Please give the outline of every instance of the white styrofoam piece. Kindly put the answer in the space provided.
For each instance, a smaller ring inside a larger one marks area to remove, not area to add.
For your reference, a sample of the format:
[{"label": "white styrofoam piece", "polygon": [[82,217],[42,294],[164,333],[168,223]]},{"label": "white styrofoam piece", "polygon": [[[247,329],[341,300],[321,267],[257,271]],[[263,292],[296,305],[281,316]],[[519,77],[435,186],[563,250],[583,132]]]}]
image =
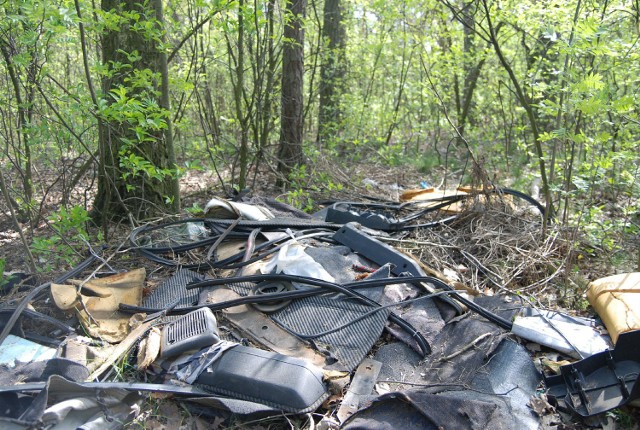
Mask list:
[{"label": "white styrofoam piece", "polygon": [[10,334],[0,346],[0,365],[4,365],[13,368],[18,361],[25,363],[39,361],[45,361],[55,357],[56,350]]},{"label": "white styrofoam piece", "polygon": [[[548,319],[554,327],[551,327],[541,316],[532,316],[528,317],[516,317],[513,324],[512,332],[520,337],[554,349],[576,358],[583,358],[605,350],[609,348],[609,344],[596,330],[591,327],[580,324]],[[557,332],[560,331],[579,350],[580,354],[576,352],[572,346]]]}]

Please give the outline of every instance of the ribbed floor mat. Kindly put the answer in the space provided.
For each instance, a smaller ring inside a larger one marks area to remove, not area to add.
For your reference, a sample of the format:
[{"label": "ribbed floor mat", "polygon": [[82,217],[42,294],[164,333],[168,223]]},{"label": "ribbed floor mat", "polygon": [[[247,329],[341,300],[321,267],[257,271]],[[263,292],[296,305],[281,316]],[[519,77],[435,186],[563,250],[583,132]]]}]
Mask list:
[{"label": "ribbed floor mat", "polygon": [[[307,335],[315,335],[336,328],[360,318],[375,308],[341,294],[328,296],[316,296],[294,301],[287,307],[270,315],[274,320],[290,332]],[[355,369],[379,338],[384,328],[389,312],[388,310],[380,310],[337,331],[311,339],[319,349],[324,348],[343,365],[350,370]],[[353,282],[355,274],[351,267],[355,264],[367,265],[347,247],[341,246],[319,247],[308,247],[305,252],[332,274],[338,283]],[[375,301],[379,301],[384,287],[375,288],[358,290],[360,293]],[[389,267],[381,269],[370,275],[367,279],[387,278],[389,274]]]},{"label": "ribbed floor mat", "polygon": [[[292,301],[287,307],[271,314],[271,318],[288,331],[295,335],[314,336],[309,339],[320,351],[337,359],[341,365],[349,370],[354,370],[379,338],[385,326],[390,311],[384,309],[362,318],[367,313],[375,308],[341,294],[334,295],[316,296]],[[367,264],[345,246],[332,246],[330,247],[309,247],[304,251],[325,268],[340,284],[353,281],[355,275],[351,267],[355,264]],[[377,287],[358,291],[362,294],[375,301],[379,300],[384,287]],[[229,284],[230,289],[243,296],[248,295],[254,284]],[[389,268],[386,267],[370,275],[367,279],[385,278],[389,277]],[[334,332],[316,337],[315,336],[348,323],[352,323]]]},{"label": "ribbed floor mat", "polygon": [[[205,276],[189,270],[178,270],[173,276],[161,282],[156,289],[153,290],[151,294],[143,299],[142,306],[160,309],[165,309],[179,299],[178,305],[175,308],[182,308],[197,305],[199,297],[199,290],[187,290],[186,285],[192,282],[205,280]],[[175,317],[169,317],[169,319],[175,319]]]},{"label": "ribbed floor mat", "polygon": [[[307,298],[293,302],[282,310],[272,314],[272,318],[289,331],[295,334],[314,335],[339,327],[360,317],[375,308],[355,302],[351,299],[347,299],[342,295],[337,296],[324,296]],[[325,348],[346,367],[351,370],[357,366],[380,336],[384,328],[389,313],[385,308],[332,333],[313,338],[313,342],[320,348]]]}]

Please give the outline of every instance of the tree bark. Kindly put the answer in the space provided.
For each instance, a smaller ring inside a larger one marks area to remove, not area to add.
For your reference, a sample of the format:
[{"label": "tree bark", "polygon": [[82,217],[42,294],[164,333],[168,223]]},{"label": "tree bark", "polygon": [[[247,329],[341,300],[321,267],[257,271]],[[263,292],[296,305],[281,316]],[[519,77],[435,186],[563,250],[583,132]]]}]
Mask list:
[{"label": "tree bark", "polygon": [[303,163],[303,86],[304,64],[304,32],[302,26],[306,8],[306,0],[286,0],[286,22],[284,30],[281,102],[281,125],[280,142],[278,154],[278,171],[282,174],[282,178],[278,179],[277,184],[283,185],[294,167]]},{"label": "tree bark", "polygon": [[322,34],[325,46],[321,68],[321,77],[319,85],[319,99],[318,132],[317,141],[320,146],[324,146],[327,140],[334,133],[339,132],[342,116],[340,105],[340,98],[344,91],[344,80],[347,68],[346,59],[346,32],[343,20],[343,6],[341,0],[325,0]]},{"label": "tree bark", "polygon": [[[177,177],[174,173],[175,161],[171,131],[166,53],[158,46],[164,36],[161,0],[153,0],[145,6],[136,0],[102,0],[103,12],[125,17],[134,14],[139,14],[138,22],[122,19],[117,29],[109,29],[102,37],[102,63],[107,70],[102,77],[102,98],[99,112],[104,123],[100,135],[100,162],[97,194],[94,203],[93,217],[100,222],[104,222],[111,218],[125,218],[142,219],[167,213],[176,212],[179,208],[179,197]],[[144,19],[155,22],[151,28],[139,28]],[[119,106],[118,98],[125,98],[129,103]],[[152,118],[156,120],[155,124],[148,123]]]}]

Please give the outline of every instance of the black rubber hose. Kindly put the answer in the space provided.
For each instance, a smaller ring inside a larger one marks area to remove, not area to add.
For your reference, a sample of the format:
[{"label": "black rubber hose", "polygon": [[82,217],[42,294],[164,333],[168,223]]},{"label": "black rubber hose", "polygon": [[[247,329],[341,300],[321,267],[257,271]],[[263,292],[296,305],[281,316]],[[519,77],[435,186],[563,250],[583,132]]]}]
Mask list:
[{"label": "black rubber hose", "polygon": [[[206,261],[198,263],[186,264],[181,264],[173,260],[168,259],[155,254],[147,249],[141,249],[138,251],[148,259],[162,265],[170,267],[180,267],[184,269],[196,270],[207,269],[235,269],[246,266],[262,259],[280,250],[285,245],[281,243],[289,240],[292,238],[288,236],[269,241],[255,246],[254,252],[263,250],[273,245],[280,244],[247,260],[244,259],[245,253],[241,252],[219,261]],[[302,236],[296,236],[296,239],[302,239],[314,234],[302,230]],[[249,238],[251,234],[250,232],[242,238]],[[326,232],[327,236],[333,233]],[[321,236],[312,236],[316,238]]]},{"label": "black rubber hose", "polygon": [[97,257],[95,254],[91,253],[89,257],[73,269],[53,281],[42,284],[31,291],[21,302],[16,308],[9,320],[7,322],[0,336],[0,343],[1,345],[8,336],[22,313],[26,308],[30,302],[32,300],[43,291],[50,287],[52,283],[60,284],[72,277],[80,273],[92,264],[92,263]]},{"label": "black rubber hose", "polygon": [[[512,328],[512,322],[501,317],[470,300],[462,296],[452,287],[441,280],[431,276],[412,277],[406,276],[405,277],[364,280],[344,284],[341,286],[348,289],[355,288],[369,288],[397,283],[408,283],[412,284],[431,283],[438,288],[450,292],[452,297],[461,302],[471,310],[475,312],[504,329],[510,331]],[[325,282],[317,279],[280,274],[264,274],[262,275],[254,275],[228,279],[221,278],[201,281],[187,286],[186,289],[203,288],[209,286],[223,285],[244,282],[258,282],[268,280],[277,281],[284,280],[323,287]],[[271,300],[306,297],[308,296],[292,297],[284,296],[282,297],[273,297]],[[293,293],[291,292],[281,293],[282,294]]]},{"label": "black rubber hose", "polygon": [[[388,231],[405,231],[426,228],[430,228],[449,223],[455,220],[458,215],[453,215],[441,220],[418,224],[408,224],[408,223],[433,212],[448,206],[456,202],[472,197],[472,194],[458,194],[460,195],[445,196],[431,200],[434,203],[439,201],[441,202],[410,214],[402,218],[395,219],[389,226]],[[362,208],[370,210],[399,211],[408,207],[420,205],[420,202],[414,202],[410,201],[401,204],[385,203],[377,204],[354,202],[338,202],[333,204],[347,205],[347,207]],[[545,216],[545,207],[530,196],[517,190],[506,188],[494,188],[487,191],[494,194],[506,194],[514,196],[524,200],[537,208],[543,217]],[[551,220],[551,213],[546,218]]]},{"label": "black rubber hose", "polygon": [[[186,289],[201,288],[208,286],[246,282],[258,282],[264,280],[283,280],[321,287],[326,290],[330,290],[341,293],[354,298],[368,305],[376,307],[382,306],[373,300],[347,287],[334,283],[316,279],[290,275],[281,275],[256,275],[243,277],[239,277],[234,279],[217,279],[199,282],[194,284],[188,285]],[[409,323],[391,311],[389,315],[389,320],[395,323],[410,334],[415,339],[424,355],[425,356],[431,354],[431,349],[426,339]],[[273,301],[281,295],[294,293],[296,292],[287,292],[260,296],[256,296],[244,297],[251,299],[250,303]],[[158,310],[127,306],[120,304],[120,310],[131,312],[156,312]],[[178,310],[182,315],[203,306],[195,306],[197,307],[181,308],[168,312],[167,315],[174,315]],[[213,310],[215,305],[206,305]],[[312,290],[309,292],[319,293]],[[232,307],[228,305],[224,307]]]},{"label": "black rubber hose", "polygon": [[[459,294],[454,288],[437,278],[433,277],[427,277],[432,279],[424,282],[429,282],[433,284],[438,288],[442,289],[442,290],[451,292],[451,297],[462,303],[471,310],[475,312],[504,329],[510,331],[512,328],[513,323],[497,315]],[[402,277],[398,279],[415,279],[412,277]]]},{"label": "black rubber hose", "polygon": [[[146,225],[133,230],[129,238],[130,242],[139,254],[159,264],[167,266],[180,266],[187,269],[199,270],[205,268],[236,268],[241,267],[245,264],[226,266],[243,258],[238,254],[222,262],[212,263],[210,261],[183,265],[162,257],[158,254],[183,252],[215,243],[221,233],[234,222],[238,224],[235,229],[247,231],[238,231],[230,233],[228,237],[237,238],[247,238],[255,228],[282,230],[288,228],[302,228],[311,229],[315,228],[334,229],[341,228],[340,224],[329,223],[320,221],[291,218],[281,218],[273,220],[258,221],[213,219],[209,218],[190,218],[158,225]],[[160,247],[148,246],[139,243],[141,236],[148,233],[187,223],[199,223],[215,234],[210,237],[187,244],[178,244],[174,246],[164,246]],[[431,228],[454,221],[458,216],[454,215],[444,219],[426,223],[409,225],[407,223],[431,212],[442,208],[468,197],[470,195],[454,195],[440,198],[441,203],[409,215],[392,224],[394,231],[412,230],[422,228]],[[507,188],[496,188],[489,191],[492,193],[512,195],[528,202],[537,208],[544,217],[545,207],[531,197],[519,191]],[[397,205],[389,204],[373,204],[345,202],[350,206],[372,207],[399,210],[409,205],[416,205],[415,201]],[[266,243],[256,249],[261,250],[273,243]],[[255,261],[255,257],[249,263]]]},{"label": "black rubber hose", "polygon": [[[218,262],[207,261],[196,263],[184,264],[162,257],[161,254],[186,252],[186,251],[215,244],[221,234],[225,233],[225,229],[237,222],[236,228],[243,231],[233,231],[228,233],[229,238],[247,239],[256,228],[268,231],[283,231],[289,228],[306,228],[304,232],[323,229],[335,230],[341,226],[324,222],[284,218],[276,220],[256,221],[238,220],[227,220],[190,218],[154,226],[148,225],[134,229],[129,236],[129,240],[135,250],[142,256],[154,262],[165,266],[196,270],[223,268],[233,269],[245,266],[263,258],[279,248],[272,250],[246,261],[242,261],[245,253],[240,253]],[[212,232],[218,233],[204,239],[198,240],[188,244],[178,244],[174,246],[148,246],[140,243],[142,235],[187,223],[200,223]],[[257,251],[289,239],[285,237],[264,243],[255,247]]]},{"label": "black rubber hose", "polygon": [[[544,218],[546,210],[543,205],[532,197],[526,194],[516,190],[508,188],[496,188],[493,192],[497,193],[501,193],[515,196],[528,202],[536,207]],[[551,221],[553,214],[547,214],[547,219]]]},{"label": "black rubber hose", "polygon": [[449,294],[449,291],[439,291],[439,292],[417,297],[412,299],[403,300],[399,302],[388,304],[371,310],[339,326],[334,327],[323,332],[307,335],[299,333],[294,333],[300,338],[309,340],[318,338],[339,331],[368,317],[378,312],[388,308],[399,306],[404,306],[421,300],[433,298]]},{"label": "black rubber hose", "polygon": [[[188,218],[172,222],[155,225],[147,225],[134,229],[129,236],[129,240],[133,247],[137,249],[146,249],[150,250],[154,253],[183,252],[196,248],[213,244],[216,240],[216,236],[214,236],[191,243],[172,246],[154,247],[148,247],[139,243],[139,238],[144,234],[173,226],[190,223],[197,223],[202,224],[214,233],[218,228],[222,229],[216,233],[221,233],[236,220],[205,218]],[[247,236],[256,228],[261,228],[265,231],[273,231],[290,229],[324,229],[335,230],[339,229],[341,225],[315,220],[307,220],[292,218],[278,218],[271,220],[259,221],[241,220],[237,225],[236,230],[246,230],[236,237],[242,238]]]},{"label": "black rubber hose", "polygon": [[[57,319],[52,317],[30,309],[24,309],[20,314],[31,319],[40,321],[43,323],[49,324],[63,331],[67,334],[76,332],[73,328],[65,324]],[[0,315],[11,315],[15,312],[16,308],[12,307],[13,308],[0,308]]]},{"label": "black rubber hose", "polygon": [[[471,197],[473,195],[467,194],[463,195],[458,195],[446,200],[436,205],[428,207],[423,210],[407,216],[398,220],[401,224],[418,218],[430,212],[440,209],[458,201]],[[495,188],[488,191],[494,194],[505,194],[514,196],[526,201],[537,208],[543,217],[545,216],[545,207],[536,200],[530,196],[517,190],[506,188]],[[400,229],[414,228],[418,227],[409,225]],[[407,202],[410,203],[416,203],[412,202]],[[548,218],[550,218],[549,214]]]},{"label": "black rubber hose", "polygon": [[[459,201],[463,200],[466,196],[461,195],[459,196],[453,196],[456,198],[451,198],[432,206],[430,206],[407,216],[403,218],[399,219],[399,222],[404,223],[411,221],[427,214],[428,213],[441,209]],[[413,204],[417,204],[418,203],[410,202]]]},{"label": "black rubber hose", "polygon": [[[268,294],[257,296],[247,296],[221,303],[206,306],[214,310],[221,310],[229,307],[257,303],[265,303],[280,300],[298,299],[328,293],[323,282],[313,278],[297,277],[291,275],[277,274],[264,274],[230,278],[221,278],[205,280],[187,285],[186,289],[194,289],[247,282],[276,281],[292,279],[296,282],[321,287],[317,289],[308,289]],[[511,330],[512,326],[511,322],[495,314],[472,301],[460,296],[455,289],[437,278],[429,276],[421,276],[419,277],[410,277],[388,278],[372,280],[365,280],[344,284],[343,287],[353,289],[370,288],[400,283],[409,283],[413,284],[430,283],[450,293],[455,298],[465,304],[468,308],[504,329]],[[135,306],[120,304],[120,310],[129,313],[141,312],[150,313],[160,312],[162,309]],[[191,306],[172,310],[168,315],[184,315],[203,306]]]}]

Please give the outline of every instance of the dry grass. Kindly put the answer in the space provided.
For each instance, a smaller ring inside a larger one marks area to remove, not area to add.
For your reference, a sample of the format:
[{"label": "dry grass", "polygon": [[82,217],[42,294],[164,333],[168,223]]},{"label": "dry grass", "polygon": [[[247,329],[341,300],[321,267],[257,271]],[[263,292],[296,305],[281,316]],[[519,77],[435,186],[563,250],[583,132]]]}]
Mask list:
[{"label": "dry grass", "polygon": [[554,225],[543,226],[542,217],[528,207],[518,207],[495,196],[487,203],[484,199],[474,198],[452,223],[435,228],[417,230],[414,234],[392,244],[396,247],[412,254],[426,265],[444,274],[452,281],[459,282],[480,293],[493,294],[499,291],[527,295],[540,304],[544,301],[555,300],[558,292],[564,289],[567,284],[567,269],[571,254],[571,241],[570,232]]}]

